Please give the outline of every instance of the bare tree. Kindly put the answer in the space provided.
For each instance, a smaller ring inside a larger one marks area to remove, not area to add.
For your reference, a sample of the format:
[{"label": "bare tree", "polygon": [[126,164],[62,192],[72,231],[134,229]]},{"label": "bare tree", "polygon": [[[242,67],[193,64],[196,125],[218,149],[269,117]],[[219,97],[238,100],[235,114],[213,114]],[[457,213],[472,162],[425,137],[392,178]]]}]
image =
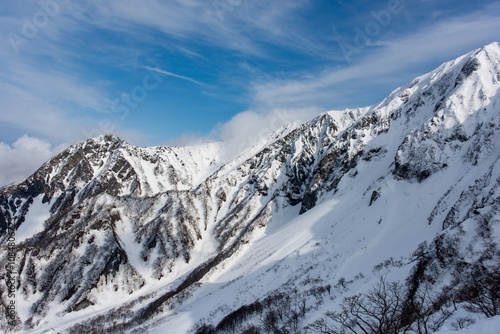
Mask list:
[{"label": "bare tree", "polygon": [[[417,292],[413,300],[411,309],[413,314],[410,316],[413,318],[413,322],[406,327],[419,334],[429,334],[438,330],[451,315],[453,313],[449,311],[443,306],[450,303],[450,299],[446,292],[440,294],[434,295],[431,294],[429,285],[425,285],[424,288]],[[404,312],[408,313],[408,306]],[[409,315],[404,314],[406,318]]]},{"label": "bare tree", "polygon": [[341,303],[342,312],[327,312],[326,316],[332,323],[330,325],[326,319],[321,319],[307,327],[315,333],[331,333],[335,334],[352,333],[356,334],[360,333],[371,334],[388,334],[405,333],[400,331],[400,323],[402,306],[404,301],[405,291],[403,286],[398,282],[387,283],[382,276],[370,292],[364,295],[359,294],[345,298]]},{"label": "bare tree", "polygon": [[472,273],[465,284],[460,289],[458,295],[458,301],[465,304],[464,308],[469,311],[475,313],[481,313],[488,317],[493,317],[500,314],[500,268],[487,268],[482,265],[478,265]]}]

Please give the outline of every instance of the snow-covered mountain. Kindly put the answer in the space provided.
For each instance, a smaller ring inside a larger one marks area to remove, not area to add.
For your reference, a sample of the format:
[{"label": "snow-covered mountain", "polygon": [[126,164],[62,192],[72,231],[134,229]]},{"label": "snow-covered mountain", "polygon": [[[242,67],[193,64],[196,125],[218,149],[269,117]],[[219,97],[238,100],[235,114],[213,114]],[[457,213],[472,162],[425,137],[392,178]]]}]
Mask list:
[{"label": "snow-covered mountain", "polygon": [[[25,181],[0,190],[0,221],[1,267],[12,266],[11,274],[17,278],[15,298],[15,331],[40,333],[49,330],[78,333],[96,332],[207,333],[297,333],[322,327],[333,329],[338,322],[324,312],[341,312],[352,296],[366,296],[383,282],[401,282],[405,320],[399,324],[415,330],[423,316],[419,313],[432,295],[428,324],[450,326],[469,316],[471,299],[457,299],[473,281],[500,271],[500,46],[495,43],[451,61],[399,88],[379,104],[367,108],[327,112],[308,122],[287,125],[236,158],[228,160],[222,156],[220,142],[192,147],[137,148],[113,136],[102,136],[71,147],[49,161]],[[10,228],[15,228],[15,259],[6,248],[12,236]],[[0,301],[6,308],[11,301],[4,283]],[[2,327],[7,328],[9,319],[2,314]],[[10,276],[2,271],[4,281]]]}]

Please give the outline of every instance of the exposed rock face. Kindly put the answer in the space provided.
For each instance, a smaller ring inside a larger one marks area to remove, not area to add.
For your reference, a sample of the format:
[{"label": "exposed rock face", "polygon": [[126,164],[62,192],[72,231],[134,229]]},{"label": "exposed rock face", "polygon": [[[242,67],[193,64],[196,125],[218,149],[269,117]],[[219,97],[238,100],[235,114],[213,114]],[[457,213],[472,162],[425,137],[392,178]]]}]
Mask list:
[{"label": "exposed rock face", "polygon": [[[282,129],[271,136],[256,155],[245,154],[230,161],[221,161],[218,144],[195,147],[169,147],[137,148],[113,136],[102,136],[71,147],[46,163],[24,182],[0,190],[0,244],[7,242],[9,225],[24,232],[16,247],[16,270],[19,274],[19,297],[29,309],[18,318],[27,327],[36,327],[49,317],[75,312],[100,303],[102,295],[113,296],[119,303],[143,296],[147,302],[139,315],[150,316],[166,300],[192,286],[246,244],[280,212],[293,206],[302,215],[340,192],[345,193],[344,184],[370,173],[366,166],[385,172],[381,179],[419,184],[438,173],[446,174],[450,166],[463,165],[465,171],[487,162],[491,164],[490,172],[459,185],[463,192],[450,189],[435,206],[429,217],[429,224],[440,218],[443,229],[459,225],[487,204],[498,207],[499,172],[496,165],[499,153],[500,114],[499,79],[500,46],[494,44],[448,63],[395,91],[381,103],[367,108],[326,113],[302,125]],[[374,179],[374,188],[367,190],[370,207],[383,201],[385,189],[375,185],[381,182]],[[166,290],[159,289],[158,281],[171,286]],[[177,282],[168,281],[170,276],[181,277]],[[4,255],[0,260],[2,266],[8,261]],[[36,224],[38,216],[45,218]],[[2,293],[2,304],[7,301]]]}]

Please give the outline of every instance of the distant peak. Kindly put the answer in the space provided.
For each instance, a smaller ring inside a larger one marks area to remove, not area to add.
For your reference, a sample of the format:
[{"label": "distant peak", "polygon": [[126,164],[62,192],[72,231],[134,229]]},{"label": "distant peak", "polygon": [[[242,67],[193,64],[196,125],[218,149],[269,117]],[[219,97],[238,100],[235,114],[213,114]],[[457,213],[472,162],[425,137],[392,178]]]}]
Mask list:
[{"label": "distant peak", "polygon": [[496,51],[500,51],[500,45],[497,41],[493,42],[484,46],[481,50],[488,51],[494,50]]},{"label": "distant peak", "polygon": [[481,55],[486,55],[486,60],[487,58],[489,62],[500,57],[500,45],[497,41],[492,43],[488,44],[470,53],[470,58],[475,58],[479,60],[480,57],[481,59]]},{"label": "distant peak", "polygon": [[101,135],[87,140],[87,142],[107,143],[112,143],[120,142],[124,141],[117,136],[112,134],[104,134],[106,135]]}]

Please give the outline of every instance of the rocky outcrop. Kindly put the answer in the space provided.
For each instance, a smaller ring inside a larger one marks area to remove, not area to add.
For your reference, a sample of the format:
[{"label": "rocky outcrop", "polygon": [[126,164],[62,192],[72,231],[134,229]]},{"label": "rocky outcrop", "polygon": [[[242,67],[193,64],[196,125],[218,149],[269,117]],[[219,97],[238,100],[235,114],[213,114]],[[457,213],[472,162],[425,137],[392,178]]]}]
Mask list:
[{"label": "rocky outcrop", "polygon": [[[498,111],[500,107],[499,91],[500,47],[493,45],[453,61],[393,92],[387,99],[372,107],[345,111],[331,111],[303,124],[283,129],[272,135],[257,153],[228,161],[221,160],[218,144],[208,144],[202,147],[135,147],[113,136],[102,136],[71,147],[46,163],[27,180],[0,190],[0,245],[8,239],[8,225],[26,231],[16,246],[16,270],[19,274],[20,298],[31,305],[28,317],[18,319],[27,327],[36,327],[48,317],[78,311],[99,303],[102,294],[115,296],[118,304],[136,292],[148,302],[133,319],[142,323],[166,302],[192,286],[250,241],[257,231],[266,226],[282,208],[295,207],[301,215],[313,209],[321,202],[347,191],[341,184],[355,181],[368,172],[386,180],[391,177],[395,182],[423,183],[436,175],[442,175],[458,164],[477,166],[498,152],[500,125]],[[437,204],[429,218],[429,224],[443,215],[443,229],[459,225],[486,204],[485,193],[495,191],[487,185],[499,182],[493,168],[458,196],[452,188]],[[369,206],[380,205],[385,191],[375,183],[374,188],[367,190]],[[159,282],[167,286],[157,293],[147,290]],[[174,274],[182,278],[174,282],[168,279]],[[6,265],[5,253],[0,259],[0,265]]]}]

